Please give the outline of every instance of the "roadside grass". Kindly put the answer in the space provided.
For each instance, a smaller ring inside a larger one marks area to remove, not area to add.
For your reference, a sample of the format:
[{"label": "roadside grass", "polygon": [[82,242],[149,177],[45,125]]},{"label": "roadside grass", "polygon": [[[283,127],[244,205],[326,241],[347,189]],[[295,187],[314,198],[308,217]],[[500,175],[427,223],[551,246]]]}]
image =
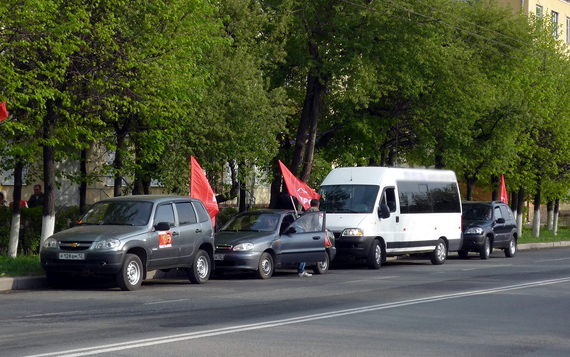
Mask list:
[{"label": "roadside grass", "polygon": [[[40,264],[39,255],[20,255],[15,258],[11,258],[5,255],[0,255],[0,277],[33,276],[44,275],[45,273]],[[570,228],[565,226],[559,228],[556,236],[544,227],[541,228],[540,237],[532,237],[532,227],[524,226],[522,235],[519,239],[518,244],[533,243],[542,243],[562,241],[570,241]]]},{"label": "roadside grass", "polygon": [[34,276],[41,275],[45,274],[45,273],[40,264],[39,255],[21,255],[14,258],[9,257],[3,254],[0,258],[0,277],[29,276]]},{"label": "roadside grass", "polygon": [[541,227],[539,237],[532,237],[532,227],[528,226],[523,226],[523,231],[521,236],[518,241],[518,244],[531,243],[545,243],[563,241],[570,241],[570,228],[566,226],[558,227],[557,235],[554,235],[552,231],[548,230],[544,227]]}]

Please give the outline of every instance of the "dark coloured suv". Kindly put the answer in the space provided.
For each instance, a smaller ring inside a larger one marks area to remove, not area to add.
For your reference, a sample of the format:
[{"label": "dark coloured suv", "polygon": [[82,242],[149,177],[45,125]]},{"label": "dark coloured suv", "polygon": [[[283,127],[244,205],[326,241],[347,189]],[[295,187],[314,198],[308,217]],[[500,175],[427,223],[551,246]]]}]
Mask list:
[{"label": "dark coloured suv", "polygon": [[465,258],[470,251],[479,253],[481,259],[488,259],[493,249],[503,249],[506,257],[512,257],[516,254],[518,234],[516,222],[514,215],[510,208],[503,201],[483,202],[468,201],[463,203],[463,242],[461,250],[458,253],[460,257]]},{"label": "dark coloured suv", "polygon": [[71,276],[92,276],[113,277],[121,290],[137,290],[145,278],[147,271],[178,268],[186,270],[190,281],[194,283],[204,283],[209,279],[213,260],[214,240],[212,221],[201,201],[187,197],[160,195],[139,195],[112,198],[100,201],[91,206],[74,227],[55,234],[45,240],[40,253],[41,265],[45,269],[48,282],[52,287],[61,287],[68,283]]}]

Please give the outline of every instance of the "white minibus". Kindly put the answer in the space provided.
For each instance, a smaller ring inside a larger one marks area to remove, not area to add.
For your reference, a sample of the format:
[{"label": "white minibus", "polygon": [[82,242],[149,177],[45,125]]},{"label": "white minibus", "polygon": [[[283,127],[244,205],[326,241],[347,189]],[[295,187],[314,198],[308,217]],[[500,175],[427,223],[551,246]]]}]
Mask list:
[{"label": "white minibus", "polygon": [[449,251],[458,251],[462,243],[462,213],[460,194],[455,173],[449,170],[418,169],[378,167],[348,167],[333,169],[322,183],[318,193],[322,195],[320,209],[327,213],[326,227],[334,233],[336,240],[337,256],[349,255],[366,259],[369,268],[378,269],[388,256],[394,256],[421,253],[429,253],[431,262],[436,265],[444,263]]}]

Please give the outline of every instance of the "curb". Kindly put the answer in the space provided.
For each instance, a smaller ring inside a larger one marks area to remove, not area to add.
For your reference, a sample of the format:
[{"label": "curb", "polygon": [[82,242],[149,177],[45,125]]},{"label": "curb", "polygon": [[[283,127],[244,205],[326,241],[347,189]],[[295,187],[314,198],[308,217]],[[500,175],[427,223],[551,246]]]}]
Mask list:
[{"label": "curb", "polygon": [[[0,291],[23,290],[30,290],[47,288],[48,286],[45,276],[31,276],[29,277],[4,277],[0,278]],[[555,248],[570,247],[570,241],[560,241],[562,242],[536,243],[519,244],[517,247],[518,250],[545,249]],[[152,279],[175,278],[177,274],[173,272],[165,273],[158,271],[152,271],[147,274],[147,280]]]}]

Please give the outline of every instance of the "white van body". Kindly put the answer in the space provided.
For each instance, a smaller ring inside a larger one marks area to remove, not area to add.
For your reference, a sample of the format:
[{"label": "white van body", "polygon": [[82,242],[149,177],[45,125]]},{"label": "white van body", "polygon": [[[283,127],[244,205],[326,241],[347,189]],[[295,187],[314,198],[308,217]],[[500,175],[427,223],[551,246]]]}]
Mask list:
[{"label": "white van body", "polygon": [[349,255],[366,258],[369,268],[378,269],[387,257],[414,253],[430,253],[430,258],[433,264],[442,264],[450,251],[458,251],[462,243],[462,218],[460,193],[455,173],[449,170],[416,169],[377,167],[352,167],[333,169],[324,180],[319,191],[322,197],[320,209],[327,212],[327,228],[335,234],[338,255]]}]

